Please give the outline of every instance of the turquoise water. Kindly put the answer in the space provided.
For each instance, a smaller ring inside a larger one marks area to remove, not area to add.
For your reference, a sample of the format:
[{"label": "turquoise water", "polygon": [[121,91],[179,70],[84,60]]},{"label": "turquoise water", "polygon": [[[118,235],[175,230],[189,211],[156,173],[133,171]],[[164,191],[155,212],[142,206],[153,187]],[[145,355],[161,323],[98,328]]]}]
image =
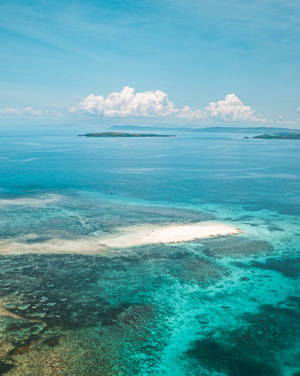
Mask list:
[{"label": "turquoise water", "polygon": [[[97,139],[77,137],[82,130],[43,129],[26,131],[21,129],[8,131],[0,137],[0,282],[0,375],[120,375],[225,376],[272,375],[295,376],[300,374],[300,307],[299,284],[300,262],[300,142],[290,140],[250,140],[234,134],[179,134],[176,138],[148,139]],[[84,239],[110,233],[119,227],[150,223],[187,223],[214,220],[235,225],[243,230],[242,235],[197,241],[180,244],[151,245],[111,251],[100,255],[25,253],[4,254],[6,245],[16,242],[43,251],[44,244],[54,239],[62,242],[75,241],[79,249]]]}]

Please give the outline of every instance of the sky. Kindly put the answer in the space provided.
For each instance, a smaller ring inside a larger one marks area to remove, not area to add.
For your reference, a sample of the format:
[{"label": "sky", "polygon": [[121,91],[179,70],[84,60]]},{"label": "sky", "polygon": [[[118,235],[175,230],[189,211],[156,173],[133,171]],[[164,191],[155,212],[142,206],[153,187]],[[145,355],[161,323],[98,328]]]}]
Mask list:
[{"label": "sky", "polygon": [[123,0],[50,0],[0,0],[0,124],[4,126],[13,123],[63,124],[92,122],[107,124],[190,124],[194,126],[228,125],[300,127],[300,0]]}]

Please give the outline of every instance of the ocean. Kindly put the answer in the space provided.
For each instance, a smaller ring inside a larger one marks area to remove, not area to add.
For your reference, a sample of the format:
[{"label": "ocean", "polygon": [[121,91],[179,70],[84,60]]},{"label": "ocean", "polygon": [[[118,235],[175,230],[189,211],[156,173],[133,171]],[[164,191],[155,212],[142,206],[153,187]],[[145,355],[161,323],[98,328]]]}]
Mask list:
[{"label": "ocean", "polygon": [[[300,258],[300,144],[298,140],[273,140],[245,139],[244,135],[232,133],[179,133],[173,138],[92,138],[78,137],[82,129],[57,127],[5,129],[0,139],[0,374],[30,376],[58,375],[223,376],[300,376],[300,297],[299,292]],[[149,224],[193,223],[201,221],[213,221],[231,224],[243,230],[240,235],[197,240],[185,243],[150,245],[85,254],[86,239],[97,239],[122,227]],[[60,246],[61,253],[47,252],[48,243]]]}]

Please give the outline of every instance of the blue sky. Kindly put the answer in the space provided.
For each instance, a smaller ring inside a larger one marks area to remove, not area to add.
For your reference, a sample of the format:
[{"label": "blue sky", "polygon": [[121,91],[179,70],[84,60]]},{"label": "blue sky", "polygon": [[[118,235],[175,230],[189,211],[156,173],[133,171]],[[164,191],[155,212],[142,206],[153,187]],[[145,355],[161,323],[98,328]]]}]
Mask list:
[{"label": "blue sky", "polygon": [[300,105],[300,4],[298,0],[206,0],[139,0],[33,1],[1,0],[0,5],[0,81],[0,123],[14,122],[20,123],[24,120],[53,123],[84,122],[93,119],[100,119],[108,123],[133,123],[156,122],[203,125],[226,124],[272,125],[300,127],[300,112],[296,110]]}]

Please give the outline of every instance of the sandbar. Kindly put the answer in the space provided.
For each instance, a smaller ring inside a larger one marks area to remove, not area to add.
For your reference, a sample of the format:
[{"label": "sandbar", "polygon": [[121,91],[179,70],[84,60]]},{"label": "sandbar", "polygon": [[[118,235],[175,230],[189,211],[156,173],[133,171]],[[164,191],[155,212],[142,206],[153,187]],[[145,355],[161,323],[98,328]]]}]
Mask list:
[{"label": "sandbar", "polygon": [[102,245],[111,248],[125,248],[151,244],[168,243],[175,243],[192,241],[198,239],[203,239],[211,237],[231,235],[237,234],[241,231],[237,228],[227,224],[211,222],[201,222],[199,223],[179,224],[159,225],[161,226],[151,224],[126,227],[119,230],[119,234],[115,234],[104,237],[100,240]]},{"label": "sandbar", "polygon": [[[5,255],[29,253],[48,254],[58,253],[67,254],[106,254],[110,252],[114,249],[135,247],[144,245],[187,242],[199,239],[203,239],[222,236],[235,235],[241,232],[241,230],[231,225],[214,222],[199,222],[199,223],[158,225],[150,224],[146,224],[120,228],[116,229],[114,233],[108,235],[98,236],[90,236],[74,239],[55,238],[44,241],[38,241],[38,236],[34,234],[30,234],[17,238],[4,239],[0,241],[0,254]],[[33,241],[36,237],[36,241],[32,242]]]}]

